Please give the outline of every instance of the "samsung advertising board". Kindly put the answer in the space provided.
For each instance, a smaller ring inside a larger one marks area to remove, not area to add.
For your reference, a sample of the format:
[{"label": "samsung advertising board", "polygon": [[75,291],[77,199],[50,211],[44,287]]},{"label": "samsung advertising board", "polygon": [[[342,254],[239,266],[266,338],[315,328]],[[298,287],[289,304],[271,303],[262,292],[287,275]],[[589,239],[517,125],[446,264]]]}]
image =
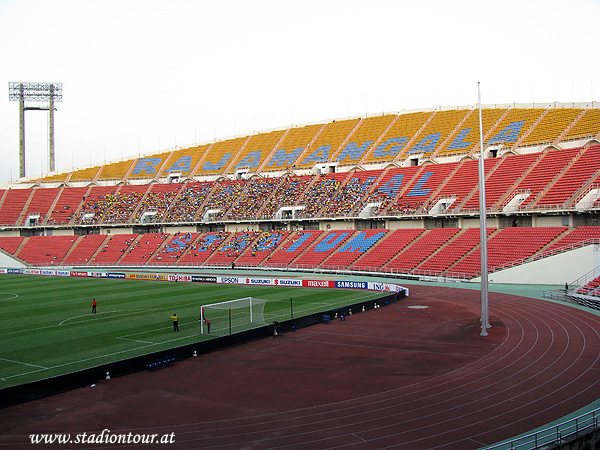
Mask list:
[{"label": "samsung advertising board", "polygon": [[336,288],[347,289],[368,289],[368,282],[356,281],[335,281],[335,286]]}]

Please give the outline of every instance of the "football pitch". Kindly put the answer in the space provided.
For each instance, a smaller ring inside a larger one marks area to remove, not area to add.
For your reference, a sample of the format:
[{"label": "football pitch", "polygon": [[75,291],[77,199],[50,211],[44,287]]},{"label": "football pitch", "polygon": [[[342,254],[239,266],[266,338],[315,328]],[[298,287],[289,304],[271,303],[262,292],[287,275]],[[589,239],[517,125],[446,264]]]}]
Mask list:
[{"label": "football pitch", "polygon": [[[297,317],[380,297],[381,293],[355,290],[227,285],[196,283],[183,283],[95,278],[53,277],[2,274],[0,278],[0,389],[133,357],[221,336],[230,332],[228,324],[211,322],[211,334],[201,334],[199,318],[202,305],[249,297],[267,300],[252,326],[258,326]],[[179,319],[179,332],[174,332],[171,317],[175,312]],[[97,314],[91,314],[93,298],[97,300]]]}]

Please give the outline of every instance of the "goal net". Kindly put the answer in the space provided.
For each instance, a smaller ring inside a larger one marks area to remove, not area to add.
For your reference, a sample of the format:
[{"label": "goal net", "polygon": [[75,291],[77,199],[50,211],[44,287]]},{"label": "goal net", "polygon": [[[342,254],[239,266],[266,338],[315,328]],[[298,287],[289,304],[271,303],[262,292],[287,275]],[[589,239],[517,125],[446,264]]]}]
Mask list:
[{"label": "goal net", "polygon": [[216,334],[218,335],[229,334],[253,328],[267,324],[265,320],[264,307],[268,300],[250,297],[243,298],[201,306],[201,314],[200,318],[201,328],[201,334]]}]

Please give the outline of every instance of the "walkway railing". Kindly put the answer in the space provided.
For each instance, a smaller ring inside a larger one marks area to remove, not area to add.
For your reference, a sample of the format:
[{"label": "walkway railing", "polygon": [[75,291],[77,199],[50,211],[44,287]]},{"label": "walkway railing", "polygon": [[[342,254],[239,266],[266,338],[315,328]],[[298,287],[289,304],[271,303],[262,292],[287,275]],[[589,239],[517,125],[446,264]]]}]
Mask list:
[{"label": "walkway railing", "polygon": [[[579,438],[581,438],[594,432],[600,430],[600,407],[591,411],[566,421],[550,427],[545,428],[535,432],[521,436],[515,439],[490,446],[482,447],[486,450],[525,449],[555,448]],[[587,448],[582,446],[581,448]]]}]

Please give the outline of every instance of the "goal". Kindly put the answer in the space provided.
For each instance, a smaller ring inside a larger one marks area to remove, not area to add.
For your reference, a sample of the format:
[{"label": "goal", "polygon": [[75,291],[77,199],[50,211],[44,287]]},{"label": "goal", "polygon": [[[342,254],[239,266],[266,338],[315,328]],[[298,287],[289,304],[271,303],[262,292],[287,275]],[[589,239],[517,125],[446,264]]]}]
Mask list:
[{"label": "goal", "polygon": [[[213,333],[218,335],[229,334],[268,324],[265,322],[264,307],[268,300],[251,297],[237,299],[223,302],[210,304],[201,306],[200,325],[201,334]],[[208,326],[207,319],[210,324]]]}]

